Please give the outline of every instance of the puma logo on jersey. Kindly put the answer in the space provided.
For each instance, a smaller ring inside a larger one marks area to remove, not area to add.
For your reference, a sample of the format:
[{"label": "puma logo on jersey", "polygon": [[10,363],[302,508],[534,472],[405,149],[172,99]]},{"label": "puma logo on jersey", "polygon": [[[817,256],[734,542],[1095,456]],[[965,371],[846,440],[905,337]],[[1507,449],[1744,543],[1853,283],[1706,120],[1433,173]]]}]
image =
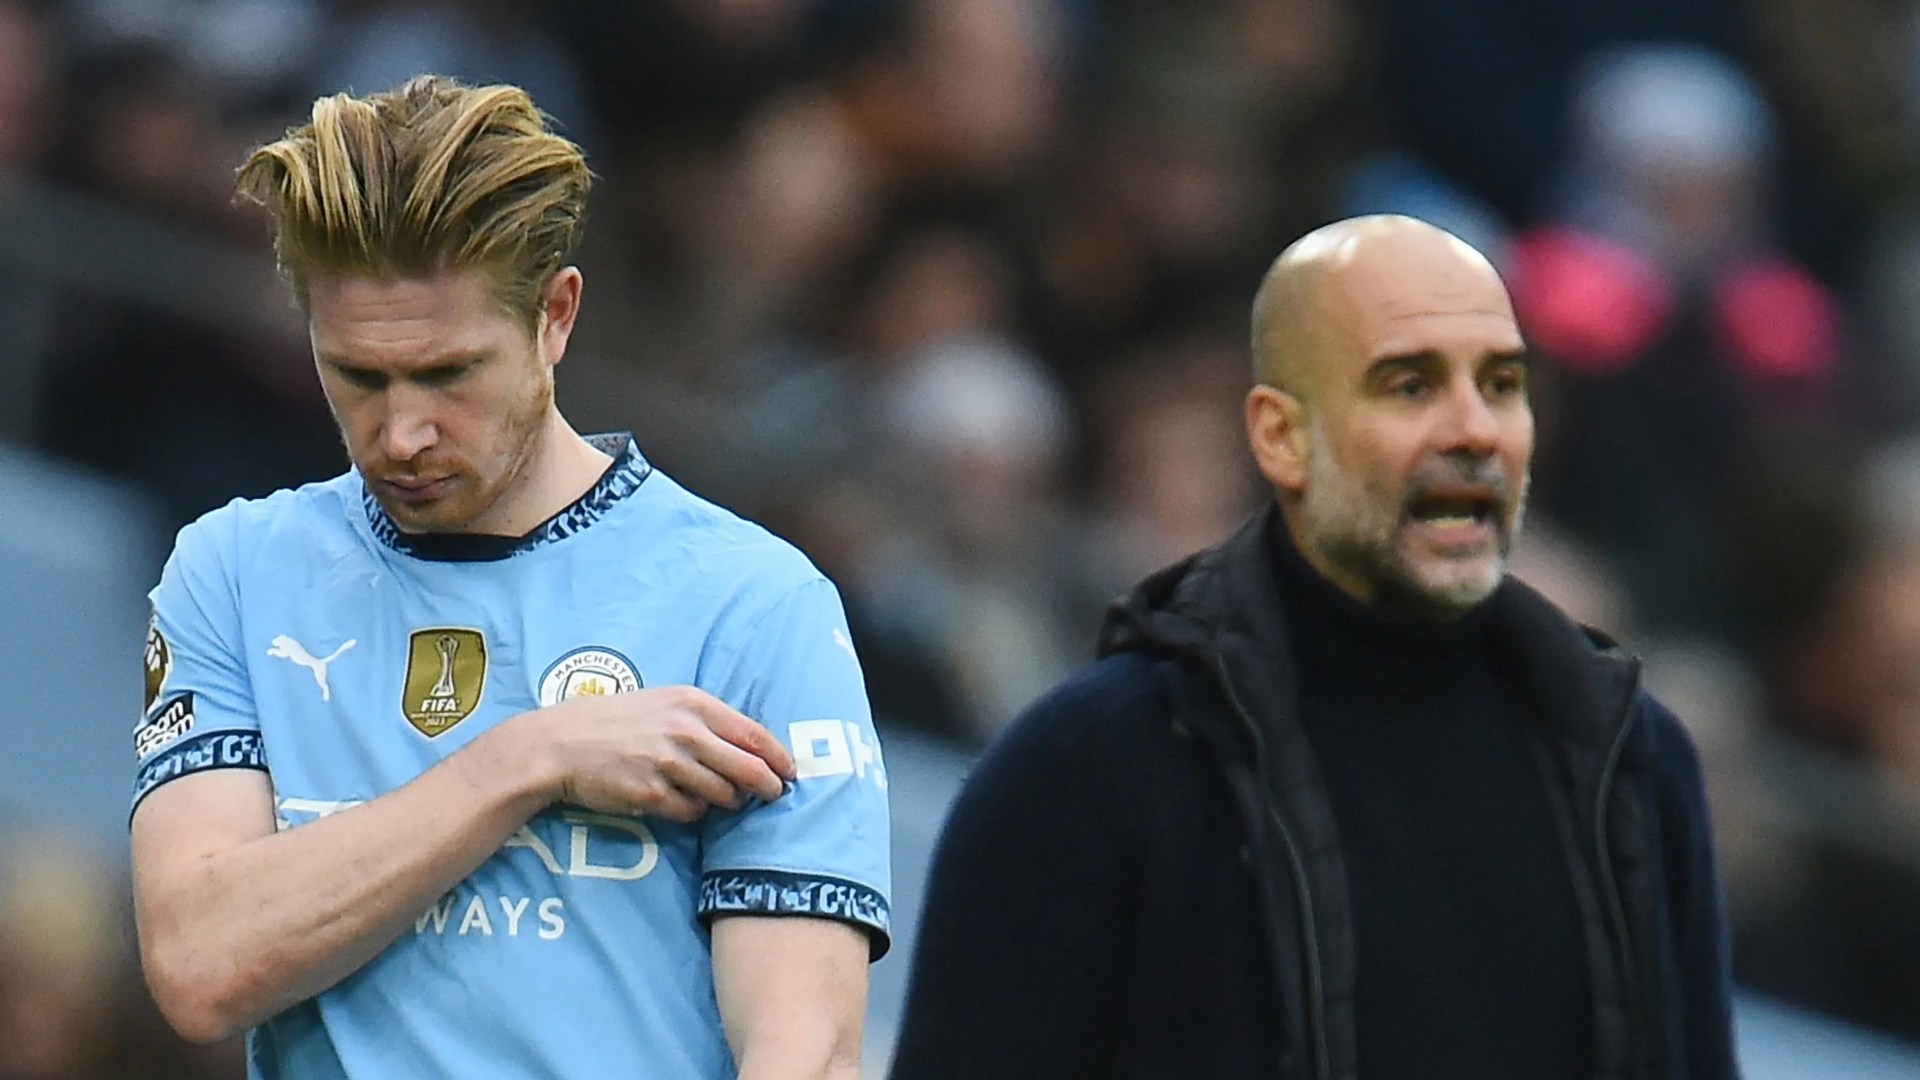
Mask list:
[{"label": "puma logo on jersey", "polygon": [[267,653],[269,657],[284,659],[310,670],[321,693],[323,701],[330,701],[331,697],[328,679],[328,666],[342,654],[357,644],[357,639],[348,639],[327,657],[317,659],[299,642],[287,635],[281,635],[274,638]]}]

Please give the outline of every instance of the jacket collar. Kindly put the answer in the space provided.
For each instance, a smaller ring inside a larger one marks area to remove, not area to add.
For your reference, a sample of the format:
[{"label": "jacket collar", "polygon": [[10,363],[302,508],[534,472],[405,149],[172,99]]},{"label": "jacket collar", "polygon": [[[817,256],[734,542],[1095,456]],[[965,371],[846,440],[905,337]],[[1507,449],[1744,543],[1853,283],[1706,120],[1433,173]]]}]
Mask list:
[{"label": "jacket collar", "polygon": [[[1261,720],[1294,713],[1294,670],[1281,594],[1268,544],[1269,529],[1281,527],[1278,506],[1270,503],[1225,541],[1147,577],[1130,595],[1110,606],[1097,646],[1101,656],[1123,651],[1170,653],[1196,662],[1221,676],[1226,692]],[[1611,743],[1638,687],[1637,664],[1606,635],[1575,623],[1535,589],[1509,576],[1488,600],[1487,631],[1495,661],[1511,674],[1545,723],[1571,742],[1602,751]]]}]

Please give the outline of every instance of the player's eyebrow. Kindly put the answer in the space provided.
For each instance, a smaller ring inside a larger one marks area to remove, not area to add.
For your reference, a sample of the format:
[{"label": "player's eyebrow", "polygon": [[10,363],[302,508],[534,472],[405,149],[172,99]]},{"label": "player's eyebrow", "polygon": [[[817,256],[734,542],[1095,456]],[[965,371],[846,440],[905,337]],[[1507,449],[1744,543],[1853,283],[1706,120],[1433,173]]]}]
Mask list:
[{"label": "player's eyebrow", "polygon": [[383,383],[395,377],[408,381],[430,382],[456,375],[492,356],[488,350],[455,350],[419,363],[408,364],[403,370],[395,371],[387,367],[364,364],[347,357],[329,353],[319,353],[319,361],[354,381]]}]

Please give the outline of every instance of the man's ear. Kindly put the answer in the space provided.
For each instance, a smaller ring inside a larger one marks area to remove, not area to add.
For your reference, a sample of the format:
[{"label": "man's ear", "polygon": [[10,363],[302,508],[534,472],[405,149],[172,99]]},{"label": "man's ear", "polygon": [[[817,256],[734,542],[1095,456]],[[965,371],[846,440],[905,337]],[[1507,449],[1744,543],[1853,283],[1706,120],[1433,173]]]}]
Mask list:
[{"label": "man's ear", "polygon": [[1278,492],[1298,494],[1303,491],[1307,482],[1311,442],[1306,411],[1300,399],[1273,386],[1257,385],[1249,393],[1245,402],[1245,417],[1248,441],[1257,467]]},{"label": "man's ear", "polygon": [[563,356],[579,310],[583,285],[582,273],[575,267],[567,265],[555,273],[542,291],[536,330],[540,351],[549,366],[557,364]]}]

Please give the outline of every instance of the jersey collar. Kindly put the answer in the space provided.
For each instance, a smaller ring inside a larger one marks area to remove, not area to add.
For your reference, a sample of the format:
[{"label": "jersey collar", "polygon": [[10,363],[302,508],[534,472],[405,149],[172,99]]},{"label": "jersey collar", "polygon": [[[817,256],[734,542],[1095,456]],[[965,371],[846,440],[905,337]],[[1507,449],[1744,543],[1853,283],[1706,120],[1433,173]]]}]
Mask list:
[{"label": "jersey collar", "polygon": [[363,504],[373,536],[389,549],[422,560],[461,562],[494,561],[522,555],[586,529],[639,487],[652,473],[652,465],[643,457],[629,432],[586,435],[587,442],[614,459],[592,487],[578,499],[523,536],[507,536],[461,533],[406,533],[400,530],[363,483]]}]

